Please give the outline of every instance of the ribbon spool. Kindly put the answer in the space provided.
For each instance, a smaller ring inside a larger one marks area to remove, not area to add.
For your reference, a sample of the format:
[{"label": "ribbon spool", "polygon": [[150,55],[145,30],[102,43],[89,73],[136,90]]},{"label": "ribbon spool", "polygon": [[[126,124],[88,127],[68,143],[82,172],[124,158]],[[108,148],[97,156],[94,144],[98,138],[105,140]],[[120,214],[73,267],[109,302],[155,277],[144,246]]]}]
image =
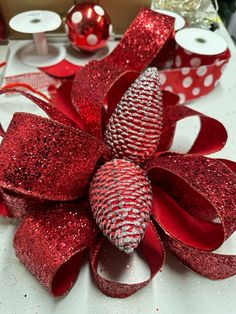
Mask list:
[{"label": "ribbon spool", "polygon": [[174,65],[176,68],[185,67],[197,67],[203,65],[211,64],[219,59],[226,50],[227,49],[227,45],[224,39],[215,33],[205,29],[195,28],[186,28],[181,30],[176,34],[175,39],[177,44],[175,62],[174,60]]},{"label": "ribbon spool", "polygon": [[15,16],[10,20],[9,24],[12,29],[18,32],[32,34],[35,43],[22,47],[20,53],[20,58],[22,62],[28,65],[37,67],[42,66],[48,66],[59,62],[64,59],[65,55],[65,49],[62,47],[57,47],[53,45],[48,45],[46,37],[44,32],[52,31],[58,28],[61,24],[61,20],[60,16],[56,13],[51,11],[41,10],[34,10],[21,13]]},{"label": "ribbon spool", "polygon": [[230,56],[230,52],[224,39],[215,33],[205,29],[195,28],[185,28],[178,31],[175,36],[176,44],[175,53],[174,51],[173,66],[160,72],[160,78],[163,89],[173,92],[180,97],[180,103],[182,104],[207,94],[212,91],[218,82],[227,63],[228,63]]}]

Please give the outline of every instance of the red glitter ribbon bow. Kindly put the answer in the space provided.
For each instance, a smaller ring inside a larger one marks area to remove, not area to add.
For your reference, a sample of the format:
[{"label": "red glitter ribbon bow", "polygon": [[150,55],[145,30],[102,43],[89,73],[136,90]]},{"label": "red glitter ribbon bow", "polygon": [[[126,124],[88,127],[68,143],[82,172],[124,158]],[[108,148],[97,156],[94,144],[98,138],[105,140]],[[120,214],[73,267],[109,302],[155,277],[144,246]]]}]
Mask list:
[{"label": "red glitter ribbon bow", "polygon": [[[2,195],[0,214],[4,216],[10,215],[21,218],[21,224],[15,235],[14,244],[17,256],[25,265],[53,295],[58,296],[67,293],[74,283],[79,272],[81,258],[85,250],[89,250],[90,263],[94,278],[100,289],[106,294],[113,297],[127,297],[150,282],[153,276],[160,270],[165,258],[164,247],[168,247],[185,265],[199,273],[212,279],[224,278],[236,274],[236,256],[211,253],[218,247],[236,230],[236,213],[235,209],[236,193],[236,164],[227,160],[205,158],[202,154],[207,154],[220,150],[226,142],[227,134],[223,126],[217,121],[186,107],[176,105],[179,97],[167,92],[163,92],[163,129],[157,151],[149,160],[142,165],[152,183],[153,193],[153,202],[151,218],[144,237],[138,249],[150,267],[151,273],[149,280],[135,284],[122,284],[104,279],[97,271],[99,259],[106,240],[100,233],[92,217],[87,199],[89,182],[97,167],[109,158],[109,150],[103,139],[103,129],[124,92],[140,71],[148,66],[170,35],[173,28],[173,18],[147,10],[142,10],[128,30],[116,49],[104,60],[91,62],[78,73],[72,87],[70,82],[65,82],[52,96],[52,105],[24,91],[19,92],[37,104],[49,115],[50,119],[24,113],[15,114],[5,134],[1,127],[3,139],[0,150],[0,184]],[[174,136],[176,121],[194,115],[199,116],[201,123],[201,131],[187,155],[168,152]],[[1,93],[18,91],[16,89],[3,89]],[[217,215],[222,223],[216,224],[213,220]],[[72,103],[68,96],[72,88]]]}]

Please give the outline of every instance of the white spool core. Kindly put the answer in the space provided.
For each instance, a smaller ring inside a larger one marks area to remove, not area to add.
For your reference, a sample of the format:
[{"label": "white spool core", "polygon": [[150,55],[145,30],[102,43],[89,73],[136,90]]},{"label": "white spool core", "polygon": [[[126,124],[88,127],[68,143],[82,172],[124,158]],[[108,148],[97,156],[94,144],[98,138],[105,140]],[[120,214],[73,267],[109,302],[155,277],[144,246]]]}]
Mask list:
[{"label": "white spool core", "polygon": [[211,31],[205,29],[195,28],[185,28],[185,29],[178,31],[175,36],[175,39],[179,46],[180,46],[186,50],[197,54],[213,56],[213,55],[217,55],[224,52],[227,48],[227,45],[224,39],[215,33]]},{"label": "white spool core", "polygon": [[43,10],[34,10],[21,13],[15,16],[11,19],[9,23],[10,27],[16,31],[24,33],[31,33],[34,39],[34,45],[31,44],[23,48],[20,53],[20,57],[23,62],[28,65],[37,67],[44,66],[48,66],[57,63],[62,60],[65,56],[65,49],[62,47],[48,46],[45,34],[45,32],[54,30],[58,28],[61,24],[61,20],[60,16],[56,13],[51,11]]},{"label": "white spool core", "polygon": [[45,33],[35,33],[34,35],[33,33],[34,43],[35,41],[36,50],[39,55],[47,55],[48,51],[47,41],[46,38]]},{"label": "white spool core", "polygon": [[174,17],[175,19],[175,27],[174,25],[175,31],[177,31],[181,29],[185,26],[186,23],[184,18],[179,14],[175,12],[167,10],[157,9],[159,10],[155,10],[156,12],[170,16]]}]

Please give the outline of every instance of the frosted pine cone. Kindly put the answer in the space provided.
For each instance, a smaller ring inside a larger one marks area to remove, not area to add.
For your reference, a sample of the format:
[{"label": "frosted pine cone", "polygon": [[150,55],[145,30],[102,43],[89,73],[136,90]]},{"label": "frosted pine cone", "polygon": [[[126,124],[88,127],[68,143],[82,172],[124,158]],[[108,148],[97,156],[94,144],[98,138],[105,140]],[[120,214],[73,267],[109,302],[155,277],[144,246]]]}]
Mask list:
[{"label": "frosted pine cone", "polygon": [[160,90],[160,85],[158,72],[156,68],[149,68],[144,72],[138,78],[130,87],[124,95],[118,105],[115,111],[112,115],[105,131],[105,138],[112,151],[114,157],[119,158],[123,158],[131,160],[136,163],[140,163],[151,157],[155,151],[159,142],[162,126],[162,94]]},{"label": "frosted pine cone", "polygon": [[121,159],[114,159],[104,164],[96,173],[91,184],[90,191],[90,202],[93,214],[97,224],[110,241],[121,250],[128,254],[132,253],[142,239],[149,220],[152,202],[152,193],[150,183],[143,170],[132,162]]}]

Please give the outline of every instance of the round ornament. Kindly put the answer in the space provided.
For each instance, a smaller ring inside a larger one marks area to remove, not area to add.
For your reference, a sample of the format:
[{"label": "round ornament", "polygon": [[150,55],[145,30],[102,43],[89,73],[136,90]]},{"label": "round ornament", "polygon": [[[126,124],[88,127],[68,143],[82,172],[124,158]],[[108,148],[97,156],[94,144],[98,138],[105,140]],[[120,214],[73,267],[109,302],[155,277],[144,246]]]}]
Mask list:
[{"label": "round ornament", "polygon": [[65,30],[70,41],[75,49],[84,51],[93,52],[105,46],[112,32],[112,27],[111,23],[110,18],[106,11],[99,5],[91,3],[82,3],[74,6],[68,11],[65,26]]}]

